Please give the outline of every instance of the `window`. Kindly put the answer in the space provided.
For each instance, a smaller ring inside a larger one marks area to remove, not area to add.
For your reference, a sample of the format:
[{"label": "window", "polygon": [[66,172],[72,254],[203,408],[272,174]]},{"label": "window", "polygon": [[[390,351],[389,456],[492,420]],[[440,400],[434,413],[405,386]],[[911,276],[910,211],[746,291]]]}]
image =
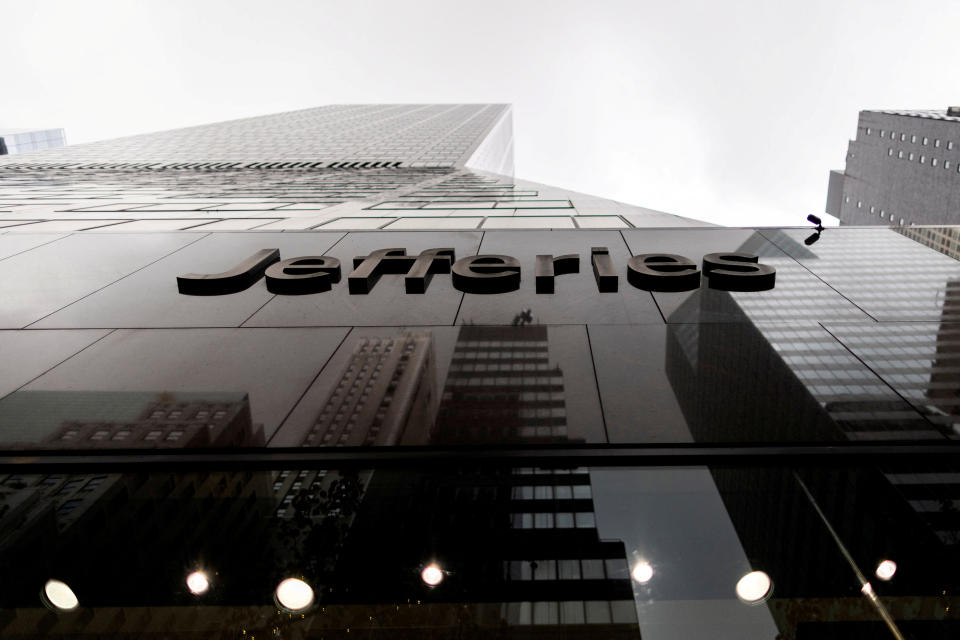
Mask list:
[{"label": "window", "polygon": [[916,143],[917,139],[917,136],[915,135],[911,135],[911,143]]},{"label": "window", "polygon": [[922,145],[927,145],[929,141],[928,137],[923,137],[922,140]]},{"label": "window", "polygon": [[935,139],[934,143],[934,147],[939,148],[941,144],[941,140],[939,139]]},{"label": "window", "polygon": [[914,160],[915,154],[912,152],[910,152],[907,159],[911,161]]},{"label": "window", "polygon": [[862,201],[857,200],[857,207],[858,209],[862,208]]},{"label": "window", "polygon": [[899,151],[898,152],[898,158],[902,159],[904,156],[904,154],[902,150],[901,150]]},{"label": "window", "polygon": [[954,144],[952,141],[948,141],[947,144],[947,148],[948,150],[952,150],[954,148]]},{"label": "window", "polygon": [[579,512],[575,514],[576,528],[596,528],[594,512]]},{"label": "window", "polygon": [[900,141],[905,141],[906,139],[906,135],[905,133],[901,133],[900,136]]},{"label": "window", "polygon": [[934,167],[938,166],[938,159],[936,158],[931,158],[930,165]]},{"label": "window", "polygon": [[945,159],[943,165],[944,169],[949,169],[951,165],[950,161]]},{"label": "window", "polygon": [[893,150],[892,148],[888,148],[888,156],[892,156],[893,154]]},{"label": "window", "polygon": [[885,130],[881,129],[880,132],[880,137],[883,138],[885,137]]},{"label": "window", "polygon": [[867,127],[866,130],[866,135],[871,135],[872,131],[870,127]]},{"label": "window", "polygon": [[82,500],[68,500],[61,505],[57,510],[57,515],[66,515],[70,513],[82,504]]},{"label": "window", "polygon": [[871,214],[875,213],[875,207],[873,206],[870,207],[870,212]]},{"label": "window", "polygon": [[925,164],[926,163],[926,159],[925,155],[920,155],[919,160],[919,161],[921,164]]}]

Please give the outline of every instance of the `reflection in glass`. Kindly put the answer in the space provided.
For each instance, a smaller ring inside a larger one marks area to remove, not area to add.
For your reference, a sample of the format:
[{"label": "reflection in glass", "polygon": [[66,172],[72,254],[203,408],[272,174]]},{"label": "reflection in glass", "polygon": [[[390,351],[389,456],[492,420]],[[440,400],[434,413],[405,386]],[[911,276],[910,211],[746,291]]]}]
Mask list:
[{"label": "reflection in glass", "polygon": [[887,559],[880,562],[874,574],[881,580],[888,581],[892,579],[897,570],[897,566],[895,562]]},{"label": "reflection in glass", "polygon": [[52,579],[47,581],[44,587],[43,594],[45,597],[45,601],[57,609],[64,611],[69,611],[75,609],[79,604],[78,599],[71,588],[65,583],[59,580]]},{"label": "reflection in glass", "polygon": [[421,578],[426,585],[433,587],[438,585],[444,580],[444,572],[435,564],[430,564],[421,571]]},{"label": "reflection in glass", "polygon": [[508,327],[484,326],[463,326],[460,330],[431,442],[442,444],[488,443],[493,442],[557,443],[568,442],[564,374],[558,365],[550,365],[548,326],[526,324],[521,315],[516,325]]},{"label": "reflection in glass", "polygon": [[302,444],[306,446],[343,446],[421,444],[428,438],[426,431],[433,421],[437,393],[435,387],[436,371],[435,352],[432,335],[428,332],[390,337],[360,338],[351,357],[315,419],[312,427]]},{"label": "reflection in glass", "polygon": [[650,581],[653,577],[654,571],[651,565],[646,562],[640,562],[635,565],[631,574],[633,578],[637,583],[644,584]]},{"label": "reflection in glass", "polygon": [[55,391],[26,390],[13,393],[0,400],[0,438],[6,447],[14,449],[33,448],[72,450],[77,449],[177,448],[262,446],[264,442],[263,425],[253,423],[248,393],[243,392]]},{"label": "reflection in glass", "polygon": [[287,578],[278,585],[275,592],[276,598],[279,604],[285,609],[292,611],[299,611],[307,608],[313,603],[314,597],[314,590],[305,582],[296,578]]},{"label": "reflection in glass", "polygon": [[750,604],[756,604],[766,600],[772,592],[772,582],[769,576],[763,571],[753,571],[743,576],[736,584],[736,592],[738,597],[743,601]]},{"label": "reflection in glass", "polygon": [[209,587],[209,580],[206,574],[201,571],[195,571],[188,575],[186,582],[187,586],[191,593],[196,595],[200,595],[208,591]]}]

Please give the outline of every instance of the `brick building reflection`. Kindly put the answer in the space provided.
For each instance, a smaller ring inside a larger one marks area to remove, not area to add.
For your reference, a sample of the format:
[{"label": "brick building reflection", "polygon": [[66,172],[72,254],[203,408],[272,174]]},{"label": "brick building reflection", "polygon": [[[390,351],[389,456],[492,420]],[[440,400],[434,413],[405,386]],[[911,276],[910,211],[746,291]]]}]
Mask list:
[{"label": "brick building reflection", "polygon": [[436,367],[432,335],[427,332],[390,337],[359,338],[347,364],[318,414],[310,431],[302,442],[304,446],[341,446],[423,444],[434,418],[436,395]]}]

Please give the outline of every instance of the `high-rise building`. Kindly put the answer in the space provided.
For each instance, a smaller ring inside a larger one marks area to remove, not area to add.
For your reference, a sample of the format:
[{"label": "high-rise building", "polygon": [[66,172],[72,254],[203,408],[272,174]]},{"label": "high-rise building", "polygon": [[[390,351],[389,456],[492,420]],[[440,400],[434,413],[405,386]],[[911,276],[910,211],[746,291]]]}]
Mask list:
[{"label": "high-rise building", "polygon": [[859,113],[856,138],[849,142],[845,170],[830,172],[826,212],[839,218],[841,224],[864,225],[928,225],[960,223],[960,107],[951,107],[945,110],[866,110]]},{"label": "high-rise building", "polygon": [[11,155],[56,148],[66,145],[65,133],[63,129],[24,129],[0,128],[0,155]]},{"label": "high-rise building", "polygon": [[[724,229],[656,211],[515,178],[511,111],[508,105],[339,105],[0,158],[0,637],[71,637],[514,638],[956,638],[960,585],[956,385],[958,248],[956,227]],[[944,172],[950,138],[918,132],[917,146],[944,152],[915,166]]]}]

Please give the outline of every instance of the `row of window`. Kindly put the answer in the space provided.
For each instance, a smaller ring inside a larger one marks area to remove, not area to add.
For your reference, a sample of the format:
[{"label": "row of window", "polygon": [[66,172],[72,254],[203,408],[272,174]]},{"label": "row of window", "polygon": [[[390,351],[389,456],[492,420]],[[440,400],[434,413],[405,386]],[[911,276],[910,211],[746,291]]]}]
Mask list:
[{"label": "row of window", "polygon": [[508,580],[529,581],[562,580],[578,580],[629,579],[629,572],[626,560],[622,558],[610,558],[606,559],[513,560],[504,562],[504,578]]},{"label": "row of window", "polygon": [[[100,441],[108,440],[119,441],[128,440],[134,432],[130,429],[121,429],[112,432],[108,429],[99,429],[90,435],[89,440]],[[172,441],[176,441],[180,439],[185,432],[180,429],[175,429],[168,432],[164,435],[163,430],[157,429],[146,432],[148,433],[142,439],[146,441],[157,441],[161,440]],[[76,440],[80,433],[80,429],[69,429],[64,431],[60,438],[63,441]]]},{"label": "row of window", "polygon": [[[909,138],[909,142],[915,144],[919,143],[924,146],[930,145],[931,139],[926,136],[918,137],[916,134],[898,133],[892,130],[888,132],[881,128],[878,135],[882,138],[887,138],[891,140],[898,140],[905,143]],[[941,139],[935,138],[932,140],[934,148],[940,148],[942,144]],[[946,141],[946,150],[954,150],[954,141]],[[868,136],[873,134],[873,129],[867,126],[866,133]]]},{"label": "row of window", "polygon": [[[883,209],[874,206],[870,206],[868,211],[872,214],[879,214],[880,219],[889,219],[890,223],[899,225],[904,227],[907,223],[904,218],[900,217],[898,222],[892,213],[890,213],[888,218],[887,212]],[[858,199],[856,206],[859,210],[863,208],[863,202]],[[844,196],[845,203],[850,203],[850,196]],[[914,224],[912,221],[910,224]]]},{"label": "row of window", "polygon": [[[930,166],[935,167],[941,166],[945,169],[949,170],[954,166],[951,160],[944,159],[941,164],[939,159],[935,157],[929,157],[924,154],[916,154],[913,152],[905,152],[902,150],[896,150],[896,157],[899,159],[906,159],[909,161],[918,160],[920,164],[926,164],[929,159]],[[888,150],[888,157],[894,157],[894,150],[891,146]],[[956,171],[960,174],[960,163],[956,163]]]},{"label": "row of window", "polygon": [[634,600],[623,600],[621,601],[580,601],[542,602],[517,602],[504,604],[502,615],[508,625],[607,624],[635,624],[637,620]]},{"label": "row of window", "polygon": [[583,499],[592,499],[591,485],[585,484],[583,485],[566,485],[556,486],[552,485],[534,486],[514,486],[512,492],[512,498],[516,500]]},{"label": "row of window", "polygon": [[536,513],[515,513],[511,515],[511,527],[517,529],[546,529],[593,528],[597,527],[594,512],[578,512],[574,513],[568,512],[553,513],[547,512],[538,512]]}]

